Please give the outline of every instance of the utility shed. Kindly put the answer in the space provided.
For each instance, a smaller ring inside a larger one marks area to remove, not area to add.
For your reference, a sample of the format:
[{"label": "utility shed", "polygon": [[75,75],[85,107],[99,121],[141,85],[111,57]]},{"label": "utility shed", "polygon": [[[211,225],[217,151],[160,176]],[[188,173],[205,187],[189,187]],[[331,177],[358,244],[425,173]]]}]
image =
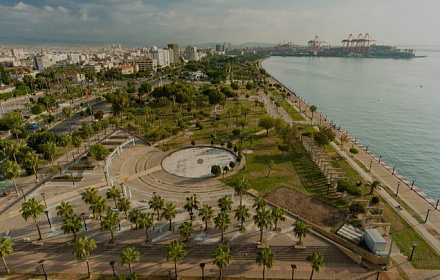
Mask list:
[{"label": "utility shed", "polygon": [[386,249],[386,242],[385,240],[376,229],[365,229],[364,232],[364,240],[367,246],[372,253],[379,255],[383,255],[383,253]]}]

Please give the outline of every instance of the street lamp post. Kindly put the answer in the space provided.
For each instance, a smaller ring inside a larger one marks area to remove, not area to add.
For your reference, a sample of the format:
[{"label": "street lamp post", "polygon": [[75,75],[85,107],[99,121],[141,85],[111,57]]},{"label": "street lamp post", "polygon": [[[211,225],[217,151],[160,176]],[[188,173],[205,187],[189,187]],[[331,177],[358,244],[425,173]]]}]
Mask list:
[{"label": "street lamp post", "polygon": [[371,172],[371,171],[373,160],[371,160],[370,163],[369,168],[369,172]]},{"label": "street lamp post", "polygon": [[413,246],[411,254],[409,259],[411,262],[416,246],[417,248],[418,243],[414,241],[413,244]]},{"label": "street lamp post", "polygon": [[47,274],[45,270],[44,265],[43,265],[45,260],[40,260],[38,263],[40,264],[44,274],[45,278],[45,280],[49,279],[47,278]]},{"label": "street lamp post", "polygon": [[86,231],[88,230],[85,218],[85,213],[81,213],[81,217],[82,217],[84,223],[84,227]]},{"label": "street lamp post", "polygon": [[291,264],[292,273],[291,278],[293,280],[294,280],[294,272],[297,267],[295,264]]},{"label": "street lamp post", "polygon": [[380,269],[378,269],[377,273],[376,280],[379,280],[379,276],[382,270]]},{"label": "street lamp post", "polygon": [[70,174],[72,180],[73,188],[75,186],[75,182],[73,174],[73,172],[71,173]]},{"label": "street lamp post", "polygon": [[24,191],[24,190],[22,187],[21,189],[24,201],[26,202],[26,197]]},{"label": "street lamp post", "polygon": [[45,214],[46,214],[49,225],[50,229],[51,228],[51,224],[49,216],[49,211],[47,210],[46,209]]},{"label": "street lamp post", "polygon": [[388,270],[388,268],[391,256],[392,248],[395,236],[398,219],[401,211],[403,210],[401,206],[399,205],[400,206],[396,206],[397,212],[394,226],[393,233],[391,241],[390,248],[388,253],[387,260],[385,268],[385,270]]},{"label": "street lamp post", "polygon": [[116,262],[114,261],[110,261],[109,264],[112,268],[113,276],[115,279],[116,277],[115,271],[115,267],[114,267]]},{"label": "street lamp post", "polygon": [[41,195],[43,199],[43,201],[45,205],[45,206],[47,210],[47,204],[45,198],[45,193],[43,193],[45,192],[41,193]]},{"label": "street lamp post", "polygon": [[44,179],[43,174],[40,174],[41,176],[42,181],[44,186],[46,186],[45,183]]},{"label": "street lamp post", "polygon": [[329,191],[331,183],[329,180],[327,183],[327,195],[329,195]]},{"label": "street lamp post", "polygon": [[425,224],[427,222],[428,218],[431,208],[429,207],[428,206],[427,214],[425,218]]},{"label": "street lamp post", "polygon": [[73,163],[76,163],[75,160],[74,152],[72,152],[72,157]]},{"label": "street lamp post", "polygon": [[400,182],[398,182],[396,194],[397,197],[398,195],[398,194],[400,186]]},{"label": "street lamp post", "polygon": [[205,266],[205,263],[200,263],[200,267],[202,271],[202,280],[205,280],[204,270]]}]

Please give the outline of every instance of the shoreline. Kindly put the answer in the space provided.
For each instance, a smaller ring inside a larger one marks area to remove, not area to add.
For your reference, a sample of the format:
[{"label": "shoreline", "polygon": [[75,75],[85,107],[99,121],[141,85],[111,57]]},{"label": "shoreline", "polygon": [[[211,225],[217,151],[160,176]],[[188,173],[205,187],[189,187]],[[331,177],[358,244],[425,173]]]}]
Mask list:
[{"label": "shoreline", "polygon": [[[439,208],[440,199],[435,200],[428,195],[421,189],[414,185],[415,180],[412,182],[405,177],[393,168],[388,165],[379,155],[379,157],[370,150],[361,143],[351,136],[334,123],[332,121],[328,120],[326,115],[319,111],[315,111],[313,116],[319,116],[320,119],[324,120],[324,126],[326,121],[333,130],[338,132],[347,136],[350,142],[355,145],[364,152],[371,157],[371,160],[374,161],[390,172],[391,176],[392,175],[411,190],[426,201],[430,205],[435,209],[433,210],[438,210]],[[307,110],[311,105],[306,102],[303,98],[281,82],[264,68],[261,64],[261,62],[269,58],[266,58],[260,61],[260,66],[269,74],[271,78],[281,85],[283,89],[284,89],[304,104]],[[366,165],[365,168],[369,168]]]}]

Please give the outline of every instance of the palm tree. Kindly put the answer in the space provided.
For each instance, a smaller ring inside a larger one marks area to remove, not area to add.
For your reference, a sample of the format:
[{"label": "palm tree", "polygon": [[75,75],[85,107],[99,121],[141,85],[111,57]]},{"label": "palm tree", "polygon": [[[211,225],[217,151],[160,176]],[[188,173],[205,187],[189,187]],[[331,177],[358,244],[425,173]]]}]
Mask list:
[{"label": "palm tree", "polygon": [[242,196],[246,194],[250,187],[249,182],[246,178],[242,177],[234,187],[235,192],[240,196],[240,207],[242,204]]},{"label": "palm tree", "polygon": [[124,212],[125,216],[126,214],[126,220],[128,217],[127,212],[130,210],[131,206],[131,201],[128,199],[124,197],[125,198],[122,198],[118,201],[117,208],[119,211]]},{"label": "palm tree", "polygon": [[220,230],[221,230],[221,243],[223,243],[224,235],[224,231],[225,233],[228,229],[231,222],[229,215],[225,212],[220,212],[214,219],[214,223],[216,228]]},{"label": "palm tree", "polygon": [[91,274],[90,271],[89,260],[88,260],[90,256],[90,251],[91,251],[97,248],[94,239],[88,239],[86,236],[78,238],[74,243],[73,246],[73,254],[78,258],[76,259],[80,260],[84,259],[87,264],[87,269],[88,277],[89,279]]},{"label": "palm tree", "polygon": [[95,219],[97,214],[98,215],[101,222],[102,220],[102,213],[103,213],[108,209],[106,200],[102,197],[101,196],[97,196],[91,203],[89,207],[89,208],[92,212],[94,216]]},{"label": "palm tree", "polygon": [[254,199],[254,203],[252,207],[256,209],[257,211],[260,210],[265,209],[265,208],[267,204],[267,203],[265,199],[261,197],[255,197]]},{"label": "palm tree", "polygon": [[16,156],[19,152],[20,150],[20,146],[19,142],[12,140],[5,140],[3,145],[4,147],[5,153],[8,155],[12,155],[14,159],[14,162],[17,163]]},{"label": "palm tree", "polygon": [[182,222],[184,223],[180,224],[179,229],[180,235],[184,238],[184,242],[187,243],[188,243],[189,239],[192,234],[194,230],[193,226],[191,222]]},{"label": "palm tree", "polygon": [[270,269],[275,261],[275,255],[271,250],[270,248],[264,248],[258,252],[257,253],[256,262],[260,267],[262,264],[263,268],[263,280],[265,279],[265,270],[266,268]]},{"label": "palm tree", "polygon": [[230,211],[232,208],[232,200],[227,196],[225,196],[218,199],[218,206],[220,210],[220,211],[225,212]]},{"label": "palm tree", "polygon": [[322,254],[318,252],[313,252],[312,254],[308,255],[306,259],[310,262],[312,269],[310,280],[314,279],[313,278],[314,271],[320,272],[319,271],[320,267],[325,267],[324,258],[323,254]]},{"label": "palm tree", "polygon": [[115,241],[113,232],[113,228],[115,228],[118,224],[120,220],[119,219],[119,214],[114,211],[107,211],[107,212],[106,216],[104,216],[101,223],[101,227],[105,230],[109,230],[111,234],[111,238],[109,242],[110,243],[114,243]]},{"label": "palm tree", "polygon": [[116,209],[117,207],[117,201],[115,200],[119,199],[117,200],[121,199],[122,195],[122,191],[114,186],[113,187],[109,189],[106,193],[107,200],[108,199],[113,199],[115,206]]},{"label": "palm tree", "polygon": [[123,249],[120,255],[122,265],[127,264],[129,265],[130,274],[133,274],[131,263],[134,263],[139,261],[139,257],[140,255],[139,251],[135,250],[135,247],[128,247]]},{"label": "palm tree", "polygon": [[56,208],[57,212],[57,216],[62,217],[66,217],[74,214],[73,206],[68,202],[66,202],[62,201]]},{"label": "palm tree", "polygon": [[317,109],[317,106],[313,105],[311,105],[310,108],[311,114],[312,112],[311,119],[311,125],[313,123],[313,119],[314,113]]},{"label": "palm tree", "polygon": [[[16,182],[16,178],[18,178],[20,174],[20,166],[15,161],[7,160],[2,164],[2,171],[4,175],[7,179],[13,179],[14,185],[16,192],[17,196],[19,196],[19,191]],[[6,188],[5,191],[6,193]]]},{"label": "palm tree", "polygon": [[135,224],[135,228],[136,230],[138,229],[137,220],[138,220],[141,213],[142,212],[138,209],[134,209],[129,213],[128,218],[131,223]]},{"label": "palm tree", "polygon": [[79,135],[76,135],[72,136],[72,143],[74,146],[74,147],[78,149],[78,153],[80,152],[80,148],[83,142],[83,140]]},{"label": "palm tree", "polygon": [[160,196],[154,195],[152,198],[152,200],[148,202],[150,206],[150,208],[156,211],[157,211],[157,220],[160,220],[161,218],[160,213],[159,211],[163,209],[165,205],[165,203],[164,199]]},{"label": "palm tree", "polygon": [[25,154],[24,162],[23,163],[25,167],[31,169],[36,178],[36,180],[38,180],[37,171],[39,164],[39,157],[37,153],[33,150],[29,151]]},{"label": "palm tree", "polygon": [[69,128],[70,132],[72,132],[70,119],[73,114],[73,112],[72,107],[68,106],[67,107],[63,107],[62,112],[65,118],[68,119]]},{"label": "palm tree", "polygon": [[285,213],[286,215],[286,211],[283,209],[279,207],[277,207],[272,209],[271,214],[273,218],[274,224],[274,230],[277,230],[277,227],[278,221],[284,221],[286,220]]},{"label": "palm tree", "polygon": [[302,244],[302,240],[303,236],[305,238],[311,231],[311,227],[308,222],[304,221],[296,221],[294,225],[295,225],[293,231],[295,235],[295,236],[299,238],[299,244]]},{"label": "palm tree", "polygon": [[52,163],[52,165],[55,165],[53,159],[56,153],[56,143],[51,141],[50,141],[46,143],[41,145],[43,152],[46,158],[50,159]]},{"label": "palm tree", "polygon": [[221,280],[222,278],[222,270],[228,266],[229,262],[233,260],[232,256],[230,254],[230,249],[228,248],[224,248],[220,245],[219,244],[215,251],[211,253],[212,258],[214,259],[213,264],[217,266],[218,267],[220,271],[220,275],[219,276]]},{"label": "palm tree", "polygon": [[208,231],[208,222],[212,220],[214,213],[212,206],[208,205],[209,204],[204,204],[200,211],[198,215],[202,217],[202,221],[205,223],[205,227],[204,231]]},{"label": "palm tree", "polygon": [[177,213],[176,210],[176,205],[175,205],[172,203],[167,203],[163,211],[162,216],[167,220],[169,220],[169,229],[167,230],[171,231],[172,227],[172,219],[174,219],[175,218]]},{"label": "palm tree", "polygon": [[176,280],[178,279],[177,276],[177,262],[181,260],[186,256],[186,252],[183,248],[183,244],[178,242],[177,240],[173,240],[171,243],[166,245],[166,257],[168,261],[171,260],[173,261],[175,270],[175,276]]},{"label": "palm tree", "polygon": [[97,189],[89,187],[85,189],[84,192],[81,193],[82,199],[86,204],[91,204],[95,199],[98,195],[98,193]]},{"label": "palm tree", "polygon": [[31,198],[24,202],[23,201],[22,208],[20,211],[22,216],[25,220],[26,222],[29,217],[33,219],[38,231],[39,236],[38,240],[42,240],[41,232],[39,226],[37,222],[38,215],[42,214],[43,213],[45,208],[44,207],[41,203],[41,201],[34,199],[36,198]]},{"label": "palm tree", "polygon": [[250,211],[245,205],[239,205],[235,211],[235,218],[241,223],[240,226],[240,231],[244,231],[244,223],[247,217],[248,218],[251,216]]},{"label": "palm tree", "polygon": [[272,224],[272,216],[270,210],[267,210],[263,208],[264,209],[258,210],[257,209],[257,214],[253,216],[254,222],[254,224],[257,224],[259,229],[260,229],[260,244],[263,240],[263,232],[266,227],[266,230],[268,226]]},{"label": "palm tree", "polygon": [[74,242],[76,239],[76,233],[80,231],[82,227],[82,222],[81,218],[75,215],[71,215],[66,217],[62,220],[62,224],[61,228],[64,232],[64,234],[73,233],[74,238],[73,239]]},{"label": "palm tree", "polygon": [[370,194],[369,192],[370,196],[372,193],[373,195],[374,189],[380,189],[380,182],[376,180],[374,180],[367,185],[368,186],[370,187]]},{"label": "palm tree", "polygon": [[146,237],[145,243],[146,243],[150,242],[149,233],[149,229],[154,226],[154,218],[152,214],[150,213],[141,213],[138,217],[136,222],[137,226],[137,228],[141,229],[145,229]]},{"label": "palm tree", "polygon": [[193,213],[193,210],[198,210],[198,205],[199,203],[196,197],[195,196],[191,196],[186,198],[186,204],[184,205],[184,209],[188,211],[190,214],[190,218],[192,222]]},{"label": "palm tree", "polygon": [[65,133],[64,133],[59,136],[59,141],[58,139],[60,146],[61,146],[65,148],[65,152],[68,162],[68,152],[67,148],[70,143],[72,142],[72,138],[69,134]]},{"label": "palm tree", "polygon": [[6,274],[9,274],[10,272],[5,260],[6,257],[13,252],[13,243],[10,239],[6,238],[2,238],[1,240],[0,238],[0,256],[2,260],[3,264],[5,268]]}]

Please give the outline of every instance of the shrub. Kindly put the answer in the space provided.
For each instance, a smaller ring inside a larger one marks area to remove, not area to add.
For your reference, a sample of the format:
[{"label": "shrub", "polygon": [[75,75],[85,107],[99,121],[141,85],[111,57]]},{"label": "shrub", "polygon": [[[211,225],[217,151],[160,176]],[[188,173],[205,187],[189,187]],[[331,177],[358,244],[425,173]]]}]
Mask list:
[{"label": "shrub", "polygon": [[196,140],[192,139],[191,144],[193,146],[195,146],[195,141]]},{"label": "shrub", "polygon": [[222,172],[221,167],[218,165],[213,165],[211,168],[211,173],[215,175],[216,176],[220,175]]},{"label": "shrub", "polygon": [[353,214],[354,214],[355,218],[358,214],[362,213],[366,212],[365,211],[364,205],[360,202],[354,202],[350,205],[349,212]]},{"label": "shrub", "polygon": [[345,192],[345,191],[351,195],[359,196],[361,195],[361,191],[348,181],[344,180],[339,180],[338,182],[337,191],[340,192]]},{"label": "shrub", "polygon": [[101,144],[97,144],[93,145],[88,154],[90,156],[98,160],[103,160],[109,154],[109,150],[106,148]]},{"label": "shrub", "polygon": [[229,166],[232,170],[236,165],[237,164],[233,161],[232,160],[229,164]]},{"label": "shrub", "polygon": [[350,148],[349,151],[352,155],[356,154],[360,153],[358,152],[360,151],[355,148]]},{"label": "shrub", "polygon": [[231,142],[230,139],[227,143],[227,148],[231,149],[232,148],[233,148],[232,140]]},{"label": "shrub", "polygon": [[380,198],[377,196],[373,196],[371,199],[371,204],[374,205],[380,202]]},{"label": "shrub", "polygon": [[242,158],[242,156],[240,153],[237,158],[237,162],[241,162]]}]

